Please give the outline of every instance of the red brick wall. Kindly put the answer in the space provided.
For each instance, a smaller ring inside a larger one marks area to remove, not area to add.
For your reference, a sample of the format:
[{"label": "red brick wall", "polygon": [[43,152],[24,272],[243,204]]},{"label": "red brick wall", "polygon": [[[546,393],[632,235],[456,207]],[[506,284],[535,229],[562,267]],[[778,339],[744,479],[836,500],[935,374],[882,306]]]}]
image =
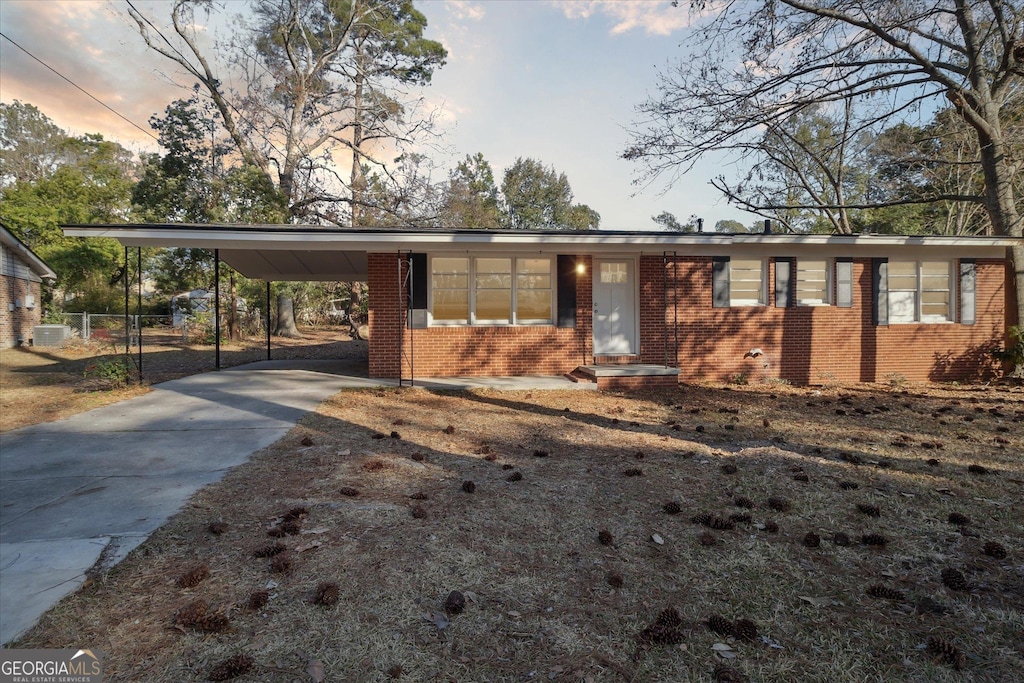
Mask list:
[{"label": "red brick wall", "polygon": [[[0,347],[9,347],[17,345],[20,337],[26,344],[33,338],[33,327],[41,322],[41,288],[40,283],[9,276],[2,276],[0,284]],[[31,309],[25,308],[24,304],[27,296],[35,297],[35,306]],[[18,300],[23,304],[11,311],[9,306]]]},{"label": "red brick wall", "polygon": [[[1001,261],[977,261],[976,324],[896,324],[881,327],[872,324],[870,259],[853,261],[854,293],[852,309],[832,306],[776,308],[771,306],[713,309],[711,299],[711,259],[687,256],[678,258],[678,289],[672,290],[672,262],[668,274],[669,294],[666,315],[661,316],[662,257],[641,258],[641,300],[649,303],[641,311],[641,361],[662,364],[667,330],[670,364],[676,347],[672,316],[678,315],[678,362],[682,380],[712,379],[725,381],[743,373],[751,382],[764,378],[781,378],[800,384],[830,382],[877,382],[898,374],[909,380],[951,381],[991,376],[996,368],[988,351],[1000,344],[1005,312],[1005,264]],[[757,347],[765,354],[754,359],[746,354]],[[774,304],[773,286],[769,286],[770,304]],[[774,283],[774,265],[768,280]]]},{"label": "red brick wall", "polygon": [[[556,375],[570,372],[579,365],[592,362],[591,263],[587,256],[584,261],[586,272],[577,279],[577,323],[575,328],[559,328],[553,325],[535,326],[442,326],[402,331],[401,369],[403,377],[486,376],[509,376],[533,374]],[[369,310],[370,344],[369,371],[371,377],[398,377],[400,354],[398,340],[400,322],[404,315],[405,297],[401,298],[402,312],[398,311],[399,299],[398,258],[396,254],[370,253],[369,258]]]},{"label": "red brick wall", "polygon": [[[707,257],[680,257],[665,268],[661,255],[639,258],[640,314],[640,362],[679,366],[681,380],[728,380],[742,373],[751,382],[766,378],[782,378],[798,384],[883,381],[897,374],[909,380],[951,381],[990,376],[997,369],[988,352],[1000,344],[1005,314],[1005,263],[994,260],[977,262],[976,325],[944,324],[874,326],[871,321],[871,275],[869,259],[853,261],[854,293],[852,309],[832,306],[777,308],[769,306],[714,309],[711,302],[711,259]],[[544,374],[563,374],[592,361],[591,260],[585,257],[586,273],[578,279],[576,328],[479,326],[441,327],[403,331],[403,354],[399,353],[398,334],[404,311],[399,312],[398,255],[369,253],[370,376],[398,378],[400,356],[403,376],[421,377]],[[765,354],[754,359],[746,354],[757,347]],[[768,281],[774,282],[773,266]]]}]

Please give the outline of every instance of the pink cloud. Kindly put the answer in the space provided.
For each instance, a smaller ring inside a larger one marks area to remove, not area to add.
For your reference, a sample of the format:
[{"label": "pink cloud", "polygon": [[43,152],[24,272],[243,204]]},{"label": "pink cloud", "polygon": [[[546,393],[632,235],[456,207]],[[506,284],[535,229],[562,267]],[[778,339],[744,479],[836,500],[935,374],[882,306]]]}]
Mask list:
[{"label": "pink cloud", "polygon": [[596,0],[552,0],[552,4],[559,8],[568,19],[588,19],[596,15],[609,19],[612,23],[609,34],[618,35],[634,30],[641,30],[650,35],[658,35],[667,36],[692,24],[693,16],[684,6],[672,7],[670,0],[650,1]]}]

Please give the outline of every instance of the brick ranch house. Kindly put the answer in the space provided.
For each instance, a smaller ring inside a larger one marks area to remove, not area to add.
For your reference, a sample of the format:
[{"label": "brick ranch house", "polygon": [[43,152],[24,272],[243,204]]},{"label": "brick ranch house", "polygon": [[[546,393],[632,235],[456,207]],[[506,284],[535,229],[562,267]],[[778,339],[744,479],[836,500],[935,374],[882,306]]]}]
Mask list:
[{"label": "brick ranch house", "polygon": [[219,258],[248,277],[272,281],[313,280],[367,281],[369,286],[369,376],[383,378],[596,374],[599,386],[629,387],[673,384],[679,381],[777,378],[800,384],[828,382],[877,382],[892,378],[940,381],[984,379],[1001,371],[989,351],[1002,345],[1010,313],[1007,251],[1010,238],[922,236],[678,233],[629,231],[377,230],[290,226],[188,225],[66,226],[67,235],[114,237],[126,246],[186,246],[219,250]]},{"label": "brick ranch house", "polygon": [[29,344],[33,341],[33,328],[41,323],[41,284],[43,279],[56,280],[56,273],[29,248],[0,224],[0,349]]}]

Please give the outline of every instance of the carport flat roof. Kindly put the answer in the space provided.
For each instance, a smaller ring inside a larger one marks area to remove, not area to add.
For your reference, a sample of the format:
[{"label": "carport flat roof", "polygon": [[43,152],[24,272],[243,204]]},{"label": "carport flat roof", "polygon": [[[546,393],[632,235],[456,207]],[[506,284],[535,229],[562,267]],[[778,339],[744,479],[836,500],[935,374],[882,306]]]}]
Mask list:
[{"label": "carport flat roof", "polygon": [[346,228],[309,225],[201,224],[97,224],[61,226],[67,236],[114,238],[127,247],[181,247],[218,249],[222,260],[247,277],[272,281],[359,281],[367,278],[367,253],[407,251],[452,252],[532,252],[601,254],[644,253],[648,254],[793,256],[797,253],[820,256],[831,254],[866,257],[891,255],[893,251],[929,247],[937,257],[1005,258],[1005,249],[1017,241],[1006,237],[784,234],[593,230],[595,231]]}]

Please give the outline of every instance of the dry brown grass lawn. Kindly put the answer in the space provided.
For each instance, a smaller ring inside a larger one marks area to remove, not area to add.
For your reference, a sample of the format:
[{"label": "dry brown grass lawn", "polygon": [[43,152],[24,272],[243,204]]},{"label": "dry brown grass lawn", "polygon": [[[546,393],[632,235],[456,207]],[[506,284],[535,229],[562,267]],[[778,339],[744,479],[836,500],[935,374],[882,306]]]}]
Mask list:
[{"label": "dry brown grass lawn", "polygon": [[[819,389],[764,385],[755,387],[691,386],[659,393],[351,391],[334,396],[285,437],[195,496],[185,509],[109,574],[59,603],[17,647],[97,647],[105,652],[110,681],[204,681],[219,662],[243,652],[255,663],[238,681],[311,681],[323,670],[328,681],[710,681],[716,666],[726,664],[756,681],[1024,681],[1024,514],[1019,506],[1024,483],[1024,390],[1017,388],[856,387]],[[175,614],[198,598],[231,621],[227,631],[207,633],[175,623]],[[758,634],[752,641],[716,634],[703,624],[712,616],[753,620]],[[683,622],[659,643],[640,635],[668,607],[677,608]],[[253,552],[279,541],[290,549],[291,571],[279,574]],[[297,506],[307,509],[300,534],[271,539],[266,532]],[[928,638],[940,638],[964,654],[962,672],[927,651]],[[690,521],[703,512],[722,519],[749,511],[751,522],[716,531]],[[209,565],[210,577],[190,589],[178,586],[178,577],[199,564]],[[443,617],[446,596],[455,589],[468,597],[464,612]],[[321,582],[338,583],[338,602],[329,606],[314,604]],[[968,590],[952,590],[941,583],[946,567],[963,572]],[[871,598],[866,590],[876,583],[899,592],[901,599]],[[266,606],[248,610],[249,595],[263,588],[270,593]],[[995,542],[1009,551],[1004,559],[983,554],[983,544]],[[889,541],[881,548],[860,544],[872,532]],[[772,497],[791,503],[786,513],[768,508]],[[954,511],[970,518],[962,527],[946,521]],[[803,545],[809,531],[822,538],[816,549]],[[879,507],[877,517],[858,511],[857,504]],[[848,547],[833,542],[838,531],[853,539]],[[228,526],[220,536],[207,530],[217,520]],[[751,510],[734,505],[740,495],[751,499]],[[599,543],[600,531],[611,533],[610,546]],[[680,514],[666,514],[669,502],[679,503]]]}]

